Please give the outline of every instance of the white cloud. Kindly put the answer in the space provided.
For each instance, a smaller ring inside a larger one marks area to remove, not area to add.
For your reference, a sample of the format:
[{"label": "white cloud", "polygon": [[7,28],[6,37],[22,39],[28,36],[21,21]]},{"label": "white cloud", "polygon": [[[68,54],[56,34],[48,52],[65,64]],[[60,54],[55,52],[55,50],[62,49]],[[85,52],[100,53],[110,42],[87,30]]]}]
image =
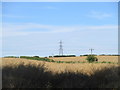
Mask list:
[{"label": "white cloud", "polygon": [[[96,50],[102,48],[109,50],[105,52],[113,52],[109,49],[111,48],[115,48],[118,44],[117,43],[118,34],[117,30],[117,25],[110,25],[92,26],[84,26],[80,25],[76,26],[60,26],[48,25],[44,25],[36,23],[13,23],[3,23],[3,34],[4,44],[3,51],[5,52],[4,55],[29,55],[43,55],[43,56],[47,55],[51,55],[52,53],[57,54],[58,52],[59,44],[59,40],[62,40],[63,42],[64,53],[74,53],[79,55],[81,53],[87,53],[89,48],[94,48],[96,52]],[[74,51],[67,51],[70,50],[79,50],[80,48],[86,50]],[[105,50],[102,50],[99,52],[103,51]],[[5,53],[8,52],[10,53]],[[12,53],[13,52],[15,53]]]},{"label": "white cloud", "polygon": [[95,11],[91,11],[89,15],[87,16],[89,17],[97,19],[103,19],[112,17],[112,14],[108,13]]},{"label": "white cloud", "polygon": [[7,37],[10,36],[18,36],[25,35],[29,35],[35,33],[33,34],[38,33],[36,34],[40,33],[44,33],[42,34],[49,33],[66,33],[79,31],[84,32],[85,30],[85,32],[93,30],[117,30],[118,26],[117,28],[117,25],[111,25],[95,26],[80,26],[82,25],[76,26],[59,26],[49,25],[45,25],[33,23],[25,23],[19,24],[21,23],[17,24],[19,23],[3,23],[3,36]]}]

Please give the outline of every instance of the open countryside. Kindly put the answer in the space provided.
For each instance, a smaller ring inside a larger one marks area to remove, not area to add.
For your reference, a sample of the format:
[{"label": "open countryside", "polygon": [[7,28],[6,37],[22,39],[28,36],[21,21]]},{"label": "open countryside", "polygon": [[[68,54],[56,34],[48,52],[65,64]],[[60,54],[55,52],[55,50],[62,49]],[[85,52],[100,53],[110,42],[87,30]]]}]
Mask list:
[{"label": "open countryside", "polygon": [[15,89],[20,90],[22,87],[23,89],[30,88],[38,88],[43,89],[48,88],[46,89],[61,88],[61,89],[68,88],[79,88],[87,90],[92,90],[96,88],[99,89],[107,88],[110,90],[120,90],[120,72],[119,57],[120,55],[118,51],[118,14],[119,16],[118,9],[120,3],[116,2],[4,2],[1,4],[2,8],[2,22],[3,34],[0,39],[3,43],[2,42],[3,47],[1,48],[2,54],[0,57],[0,67],[2,70],[2,80],[0,80],[2,84],[2,89]]},{"label": "open countryside", "polygon": [[[76,61],[74,62],[83,61],[81,62],[85,61],[85,63],[65,63],[43,61],[26,59],[22,58],[2,58],[3,76],[3,88],[28,88],[26,87],[35,88],[35,87],[40,88],[81,88],[95,88],[93,87],[100,88],[111,88],[113,90],[112,88],[117,88],[120,87],[119,85],[120,81],[119,76],[120,71],[118,63],[117,65],[118,60],[118,56],[97,56],[99,61],[100,62],[113,62],[115,63],[89,63],[85,60],[86,56],[81,56],[83,57],[65,57],[49,58],[52,59],[55,61]],[[96,81],[97,79],[97,83]]]}]

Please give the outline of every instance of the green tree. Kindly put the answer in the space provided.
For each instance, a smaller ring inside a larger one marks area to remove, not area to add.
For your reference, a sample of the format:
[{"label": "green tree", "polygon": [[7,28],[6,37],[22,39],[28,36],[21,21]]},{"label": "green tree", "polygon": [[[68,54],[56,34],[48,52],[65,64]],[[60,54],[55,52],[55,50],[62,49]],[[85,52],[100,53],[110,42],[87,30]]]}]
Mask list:
[{"label": "green tree", "polygon": [[97,57],[96,57],[93,55],[88,55],[86,59],[89,63],[91,63],[95,61],[98,61]]}]

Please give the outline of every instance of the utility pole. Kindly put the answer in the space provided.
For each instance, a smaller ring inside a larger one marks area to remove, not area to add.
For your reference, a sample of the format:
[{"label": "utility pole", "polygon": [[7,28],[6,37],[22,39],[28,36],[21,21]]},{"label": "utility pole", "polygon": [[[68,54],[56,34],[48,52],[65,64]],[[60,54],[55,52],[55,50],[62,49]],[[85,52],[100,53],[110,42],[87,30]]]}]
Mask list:
[{"label": "utility pole", "polygon": [[88,49],[91,51],[91,55],[92,55],[92,51],[95,49],[90,48],[92,49]]},{"label": "utility pole", "polygon": [[59,51],[59,55],[63,55],[63,50],[62,41],[58,42],[60,43],[59,48],[60,46]]}]

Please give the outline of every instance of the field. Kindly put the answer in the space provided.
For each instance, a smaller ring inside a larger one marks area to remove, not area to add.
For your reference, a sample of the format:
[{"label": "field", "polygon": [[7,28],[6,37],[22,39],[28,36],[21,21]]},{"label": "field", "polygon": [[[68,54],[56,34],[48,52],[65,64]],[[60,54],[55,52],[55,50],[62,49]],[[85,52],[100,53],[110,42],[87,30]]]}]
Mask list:
[{"label": "field", "polygon": [[[83,56],[79,57],[61,57],[57,58],[59,57],[49,58],[54,60],[57,61],[81,61],[82,62],[83,61],[88,62],[86,60],[86,56]],[[95,56],[97,57],[99,62],[104,62],[102,61],[109,62],[118,62],[118,56]]]},{"label": "field", "polygon": [[[120,88],[120,72],[119,68],[120,68],[118,64],[106,63],[87,63],[89,62],[83,63],[60,63],[41,61],[33,60],[17,58],[2,58],[2,62],[3,78],[3,88],[45,88],[86,88],[112,88],[112,90],[115,90],[116,88]],[[86,57],[84,56],[82,57],[67,57],[61,58],[63,57],[55,58],[49,58],[57,61],[86,61],[85,59]],[[112,62],[117,63],[118,61],[118,56],[97,56],[99,62],[105,61],[106,62]]]}]

